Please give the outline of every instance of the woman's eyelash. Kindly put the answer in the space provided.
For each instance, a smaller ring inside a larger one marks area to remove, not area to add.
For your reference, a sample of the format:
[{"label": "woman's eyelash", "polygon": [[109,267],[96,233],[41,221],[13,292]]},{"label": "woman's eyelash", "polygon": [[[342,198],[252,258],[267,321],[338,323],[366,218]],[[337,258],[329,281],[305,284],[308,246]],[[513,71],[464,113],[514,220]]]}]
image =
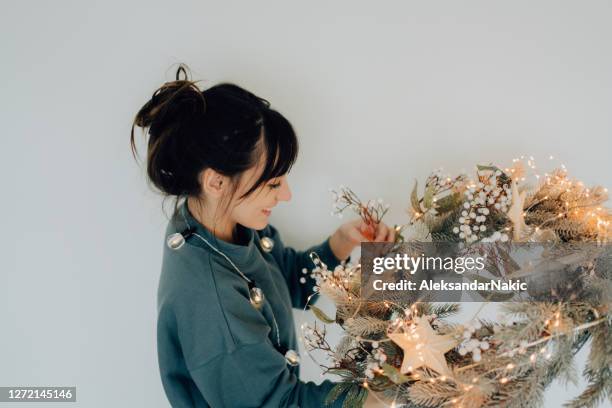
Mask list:
[{"label": "woman's eyelash", "polygon": [[275,183],[269,184],[269,186],[271,189],[275,189],[279,187],[280,187],[281,184],[282,183],[279,182]]}]

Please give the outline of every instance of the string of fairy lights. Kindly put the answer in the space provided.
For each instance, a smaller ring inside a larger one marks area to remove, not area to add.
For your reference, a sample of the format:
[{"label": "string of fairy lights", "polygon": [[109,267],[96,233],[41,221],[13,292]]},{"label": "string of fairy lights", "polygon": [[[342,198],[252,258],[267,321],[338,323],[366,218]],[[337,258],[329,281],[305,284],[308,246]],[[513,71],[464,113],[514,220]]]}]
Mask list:
[{"label": "string of fairy lights", "polygon": [[[607,316],[601,317],[597,309],[593,309],[594,320],[569,328],[564,327],[562,304],[559,302],[558,309],[545,319],[541,337],[531,342],[522,341],[518,346],[509,350],[492,350],[487,353],[494,353],[494,357],[500,361],[499,366],[477,373],[467,382],[446,373],[433,375],[437,370],[407,370],[408,378],[414,381],[426,381],[432,384],[441,383],[454,383],[458,389],[469,391],[483,379],[493,380],[504,386],[521,374],[521,368],[551,359],[553,355],[550,342],[558,337],[573,334],[603,323],[607,321]],[[608,209],[599,206],[581,205],[576,204],[583,197],[587,199],[597,192],[585,187],[583,182],[567,179],[567,168],[561,162],[560,171],[539,174],[533,156],[521,156],[512,160],[515,166],[502,169],[515,181],[523,183],[532,175],[540,185],[551,186],[563,190],[567,193],[579,192],[579,196],[573,199],[565,199],[562,204],[564,208],[552,217],[530,226],[535,235],[545,229],[548,224],[564,217],[573,217],[587,223],[597,230],[597,243],[608,242],[610,225]],[[361,264],[343,263],[330,272],[317,256],[312,261],[316,264],[311,275],[317,282],[313,294],[308,297],[304,310],[308,308],[312,297],[326,287],[332,290],[340,290],[349,302],[358,302],[352,316],[356,316],[364,300],[352,293],[351,288],[360,273]],[[416,343],[417,352],[428,345],[424,342],[420,342],[414,330],[418,312],[418,301],[405,308],[389,300],[381,301],[385,308],[404,311],[403,317],[398,316],[390,320],[386,331],[387,337],[380,339],[370,339],[365,336],[354,336],[359,348],[367,353],[372,353],[362,346],[368,342],[379,358],[383,352],[378,346],[385,342],[394,342],[388,335],[399,330],[411,337]],[[301,327],[300,342],[305,344],[307,353],[316,364],[323,368],[327,368],[316,360],[311,352],[307,333],[312,333],[312,329],[305,322]],[[480,361],[480,349],[475,354],[472,347],[472,364],[452,368],[455,373],[469,372],[484,363]],[[349,203],[362,213],[368,213],[369,201],[367,206],[362,205],[354,193],[348,189],[341,189],[341,194],[334,191],[336,198],[344,192],[351,199]],[[450,190],[454,182],[463,181],[463,176],[453,178],[445,177],[438,185],[440,193]],[[526,217],[531,209],[551,199],[548,194],[533,200],[526,208],[522,208],[522,217]],[[382,206],[380,200],[376,203],[378,207],[368,219],[375,219],[379,221],[390,206]],[[400,225],[400,229],[411,224],[425,216],[428,210],[422,211],[414,210],[409,224]],[[530,175],[522,174],[522,169],[515,164],[526,162],[527,166],[534,174]],[[465,343],[458,334],[470,324],[459,326],[453,333],[461,344]],[[475,189],[482,188],[478,181],[467,180],[467,188]],[[369,389],[371,384],[367,375],[360,379],[362,387]],[[521,362],[507,360],[513,358],[517,355],[528,356]],[[456,406],[461,406],[460,398],[453,398],[449,401]],[[382,368],[378,367],[372,370],[379,374],[386,374]],[[441,198],[435,194],[430,199],[436,204]],[[340,212],[349,205],[341,207],[336,204],[333,209]],[[505,226],[502,231],[510,231],[513,226]],[[488,343],[482,346],[482,351],[489,350]],[[390,406],[396,407],[397,394]],[[500,207],[506,211],[510,200],[505,200],[506,207]],[[428,319],[435,320],[437,316],[422,316]],[[548,160],[555,160],[551,154]],[[516,189],[511,197],[515,199]],[[605,187],[603,193],[609,192]],[[382,403],[384,401],[374,394]]]}]

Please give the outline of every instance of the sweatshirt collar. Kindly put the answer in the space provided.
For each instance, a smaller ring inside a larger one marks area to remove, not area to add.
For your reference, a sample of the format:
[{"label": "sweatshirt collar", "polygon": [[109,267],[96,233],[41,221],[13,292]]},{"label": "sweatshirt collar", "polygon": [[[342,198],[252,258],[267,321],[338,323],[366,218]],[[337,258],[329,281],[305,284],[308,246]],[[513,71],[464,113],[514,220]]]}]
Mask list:
[{"label": "sweatshirt collar", "polygon": [[237,227],[240,236],[244,237],[245,242],[241,244],[232,243],[221,239],[213,235],[211,231],[199,222],[191,213],[188,208],[186,199],[180,206],[178,210],[177,229],[179,232],[190,227],[198,236],[192,236],[189,240],[189,242],[210,251],[215,252],[200,238],[203,238],[214,247],[231,258],[235,262],[247,262],[256,250],[254,230],[243,226],[237,223]]}]

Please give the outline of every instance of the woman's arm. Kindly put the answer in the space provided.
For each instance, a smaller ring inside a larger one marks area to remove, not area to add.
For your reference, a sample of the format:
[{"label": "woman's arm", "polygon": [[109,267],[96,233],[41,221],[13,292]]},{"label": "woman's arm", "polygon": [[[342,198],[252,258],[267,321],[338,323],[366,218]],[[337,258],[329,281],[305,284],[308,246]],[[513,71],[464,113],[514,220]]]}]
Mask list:
[{"label": "woman's arm", "polygon": [[[328,237],[321,243],[302,251],[289,247],[285,247],[280,235],[277,229],[270,224],[262,231],[262,235],[271,238],[274,243],[272,254],[277,261],[287,284],[291,297],[292,307],[301,309],[305,306],[309,296],[314,293],[315,280],[310,277],[310,272],[315,266],[310,257],[310,252],[315,252],[321,260],[332,270],[344,260],[336,256],[332,249],[331,244],[332,237]],[[310,302],[315,304],[317,296],[315,296]]]},{"label": "woman's arm", "polygon": [[[308,254],[315,252],[331,271],[344,260],[350,260],[350,254],[355,247],[365,240],[360,232],[362,220],[354,220],[341,225],[335,232],[322,243],[301,251],[296,250],[290,247],[285,247],[278,231],[274,226],[268,225],[261,234],[270,237],[274,242],[274,247],[272,253],[278,260],[289,289],[292,299],[292,307],[303,309],[309,297],[314,293],[313,288],[316,282],[308,275],[315,266]],[[392,242],[394,238],[394,231],[381,222],[377,231],[375,242]],[[309,303],[316,303],[317,295]],[[299,282],[304,277],[305,283]],[[307,273],[303,274],[304,268]]]}]

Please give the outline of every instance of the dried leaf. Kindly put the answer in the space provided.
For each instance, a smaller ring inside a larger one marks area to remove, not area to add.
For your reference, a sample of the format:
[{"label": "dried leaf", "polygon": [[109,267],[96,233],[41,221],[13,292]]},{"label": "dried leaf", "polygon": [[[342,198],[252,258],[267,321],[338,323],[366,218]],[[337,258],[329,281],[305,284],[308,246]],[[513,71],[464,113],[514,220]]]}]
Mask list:
[{"label": "dried leaf", "polygon": [[313,305],[309,305],[309,308],[319,320],[323,321],[323,322],[328,324],[335,323],[335,318],[333,319],[328,316],[319,308]]},{"label": "dried leaf", "polygon": [[418,195],[418,181],[415,180],[415,183],[410,197],[411,199],[411,204],[414,211],[418,213],[421,213],[422,211],[419,200]]}]

